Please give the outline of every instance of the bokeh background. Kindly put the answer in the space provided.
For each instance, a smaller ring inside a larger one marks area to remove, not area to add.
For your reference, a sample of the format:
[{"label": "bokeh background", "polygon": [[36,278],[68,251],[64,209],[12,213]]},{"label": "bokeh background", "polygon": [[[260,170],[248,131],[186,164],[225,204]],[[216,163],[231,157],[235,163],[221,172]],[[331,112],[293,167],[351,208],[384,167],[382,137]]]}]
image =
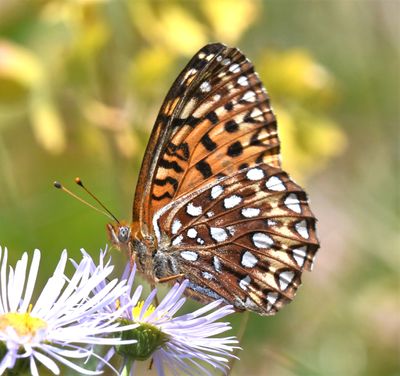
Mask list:
[{"label": "bokeh background", "polygon": [[[304,284],[293,303],[275,317],[265,318],[252,315],[242,344],[241,361],[236,363],[233,374],[284,376],[301,375],[399,375],[399,222],[398,191],[399,104],[400,84],[399,77],[400,1],[266,1],[236,0],[171,1],[75,0],[66,1],[0,0],[0,243],[9,247],[13,262],[24,252],[39,247],[45,256],[42,266],[41,283],[50,276],[63,248],[67,248],[71,257],[78,258],[81,246],[94,255],[107,243],[105,228],[107,219],[53,188],[52,181],[58,179],[76,191],[72,178],[79,176],[118,217],[129,219],[134,188],[145,146],[159,108],[170,85],[191,56],[207,42],[219,41],[240,47],[254,63],[270,94],[279,123],[284,168],[307,189],[317,218],[321,249],[313,272],[304,276]],[[120,269],[124,262],[122,255],[113,251],[114,261]],[[137,372],[141,375],[152,375],[145,363]],[[242,319],[237,314],[232,320],[236,332]],[[197,304],[189,303],[186,309],[193,309]]]}]

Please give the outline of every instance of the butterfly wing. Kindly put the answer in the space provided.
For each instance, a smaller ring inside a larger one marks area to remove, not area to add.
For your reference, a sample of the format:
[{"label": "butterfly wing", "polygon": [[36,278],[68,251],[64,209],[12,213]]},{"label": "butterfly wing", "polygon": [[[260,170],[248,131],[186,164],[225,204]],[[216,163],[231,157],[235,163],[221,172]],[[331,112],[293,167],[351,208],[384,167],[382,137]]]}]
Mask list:
[{"label": "butterfly wing", "polygon": [[[275,117],[271,109],[268,97],[251,63],[239,50],[219,44],[206,45],[195,55],[174,83],[162,106],[147,148],[140,175],[133,208],[133,221],[138,223],[143,237],[153,237],[156,243],[167,254],[172,274],[182,273],[190,280],[189,291],[195,298],[204,301],[222,298],[239,309],[248,309],[266,315],[273,314],[293,298],[299,285],[302,271],[309,270],[319,245],[315,233],[315,219],[308,206],[306,194],[280,169],[279,148]],[[157,277],[165,277],[165,271],[154,265],[154,272]]]},{"label": "butterfly wing", "polygon": [[145,232],[152,233],[152,219],[157,211],[170,202],[212,180],[217,176],[230,175],[244,166],[262,162],[279,168],[279,141],[277,135],[275,117],[269,105],[269,99],[251,63],[239,50],[216,43],[205,46],[192,59],[178,77],[167,95],[156,121],[144,158],[137,186],[133,208],[133,222],[137,221]]},{"label": "butterfly wing", "polygon": [[166,235],[171,240],[170,257],[177,262],[176,272],[183,273],[190,281],[189,287],[193,296],[202,301],[221,298],[241,309],[249,309],[265,315],[274,314],[284,305],[292,300],[301,282],[301,274],[303,270],[311,270],[314,257],[319,245],[315,232],[315,219],[308,205],[305,192],[281,170],[262,163],[242,170],[229,177],[222,177],[213,183],[204,187],[194,195],[186,195],[157,213],[154,220],[156,233]]}]

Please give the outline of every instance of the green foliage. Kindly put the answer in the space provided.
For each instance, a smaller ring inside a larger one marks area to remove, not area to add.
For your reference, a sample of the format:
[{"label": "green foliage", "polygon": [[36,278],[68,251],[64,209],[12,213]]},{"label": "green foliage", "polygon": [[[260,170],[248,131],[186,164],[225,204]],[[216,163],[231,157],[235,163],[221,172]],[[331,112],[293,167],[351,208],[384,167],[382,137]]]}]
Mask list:
[{"label": "green foliage", "polygon": [[[304,286],[292,304],[273,319],[252,316],[234,375],[395,375],[399,373],[396,332],[400,327],[396,279],[398,275],[397,255],[398,215],[394,210],[396,201],[396,142],[398,138],[399,106],[398,56],[394,46],[398,43],[397,8],[395,2],[259,1],[246,0],[164,1],[92,0],[58,1],[22,1],[2,0],[0,12],[0,243],[10,248],[14,260],[24,251],[38,247],[47,254],[46,264],[49,276],[63,248],[67,247],[73,258],[82,246],[93,253],[106,244],[105,224],[108,220],[51,188],[56,178],[69,186],[78,174],[118,217],[129,218],[134,187],[147,139],[158,110],[169,87],[190,56],[206,42],[219,41],[239,46],[254,63],[270,94],[279,124],[283,165],[310,193],[312,207],[319,220],[319,234],[322,245],[314,271],[304,276]],[[113,258],[120,268],[125,261],[116,251]],[[237,329],[241,318],[238,314],[233,325]],[[142,375],[151,374],[144,364]]]}]

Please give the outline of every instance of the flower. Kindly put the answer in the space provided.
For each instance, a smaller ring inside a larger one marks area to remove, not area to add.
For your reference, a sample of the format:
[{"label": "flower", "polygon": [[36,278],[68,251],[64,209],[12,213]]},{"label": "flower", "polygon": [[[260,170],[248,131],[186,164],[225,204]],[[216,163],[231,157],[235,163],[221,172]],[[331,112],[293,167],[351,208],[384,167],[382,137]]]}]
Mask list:
[{"label": "flower", "polygon": [[164,376],[167,369],[174,375],[211,375],[208,369],[204,367],[205,363],[219,370],[226,371],[229,357],[234,357],[233,352],[238,342],[235,337],[215,337],[231,329],[230,323],[216,322],[235,311],[231,305],[223,305],[221,300],[215,301],[191,313],[174,317],[187,300],[182,296],[188,284],[187,279],[180,284],[176,283],[157,307],[152,306],[152,302],[158,290],[154,289],[144,301],[139,301],[143,286],[138,286],[131,294],[136,269],[135,265],[130,273],[130,265],[128,265],[122,278],[127,278],[131,292],[120,296],[120,304],[126,307],[120,320],[125,324],[132,323],[139,323],[138,328],[122,333],[122,339],[137,339],[137,344],[119,345],[109,351],[105,358],[109,360],[116,352],[124,358],[122,370],[126,365],[133,375],[134,366],[132,363],[138,360],[145,360],[151,357],[159,376]]},{"label": "flower", "polygon": [[[233,337],[220,338],[216,336],[231,329],[229,323],[217,321],[234,312],[233,306],[223,305],[221,300],[215,301],[191,313],[175,317],[176,312],[182,307],[186,300],[182,296],[188,284],[187,280],[180,284],[176,283],[157,307],[152,306],[151,303],[156,293],[154,289],[144,303],[138,303],[131,312],[131,319],[137,323],[150,325],[158,329],[166,336],[165,343],[155,350],[152,357],[159,376],[164,376],[166,368],[176,375],[187,374],[211,375],[209,371],[199,363],[204,362],[222,371],[226,370],[229,357],[233,357],[232,353],[238,341]],[[134,344],[125,346],[138,346]]]},{"label": "flower", "polygon": [[[114,345],[124,343],[133,343],[134,341],[123,342],[118,336],[122,331],[134,329],[135,325],[122,326],[117,320],[124,308],[114,310],[112,315],[103,308],[116,302],[119,297],[127,291],[126,281],[113,280],[107,283],[104,282],[114,268],[108,264],[93,268],[90,260],[86,257],[78,264],[72,278],[68,279],[64,272],[67,260],[67,251],[63,252],[52,277],[50,277],[35,303],[31,302],[39,267],[41,253],[35,249],[30,267],[27,273],[28,256],[25,252],[14,268],[10,267],[7,275],[8,250],[0,248],[0,375],[10,368],[16,374],[23,373],[29,370],[32,375],[39,375],[38,366],[43,365],[56,375],[60,373],[58,362],[84,375],[98,374],[99,372],[86,369],[77,364],[77,360],[94,356],[103,362],[107,362],[92,352],[93,345]],[[99,284],[103,286],[97,290],[96,296],[92,292]]]}]

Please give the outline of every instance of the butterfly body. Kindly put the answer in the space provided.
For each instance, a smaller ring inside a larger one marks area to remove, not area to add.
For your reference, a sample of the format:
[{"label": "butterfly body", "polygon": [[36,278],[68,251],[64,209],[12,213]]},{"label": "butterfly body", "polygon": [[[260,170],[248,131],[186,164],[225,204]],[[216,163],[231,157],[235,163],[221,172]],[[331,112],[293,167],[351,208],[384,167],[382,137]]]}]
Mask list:
[{"label": "butterfly body", "polygon": [[311,269],[314,256],[319,246],[315,231],[315,218],[309,208],[305,192],[281,169],[276,121],[266,93],[251,63],[239,50],[215,43],[205,46],[192,59],[173,84],[158,115],[146,152],[136,190],[131,225],[115,225],[109,227],[111,238],[116,245],[125,249],[141,271],[154,283],[180,274],[189,280],[188,294],[203,302],[221,299],[241,310],[250,310],[263,315],[271,315],[292,300],[300,284],[302,271]]}]

